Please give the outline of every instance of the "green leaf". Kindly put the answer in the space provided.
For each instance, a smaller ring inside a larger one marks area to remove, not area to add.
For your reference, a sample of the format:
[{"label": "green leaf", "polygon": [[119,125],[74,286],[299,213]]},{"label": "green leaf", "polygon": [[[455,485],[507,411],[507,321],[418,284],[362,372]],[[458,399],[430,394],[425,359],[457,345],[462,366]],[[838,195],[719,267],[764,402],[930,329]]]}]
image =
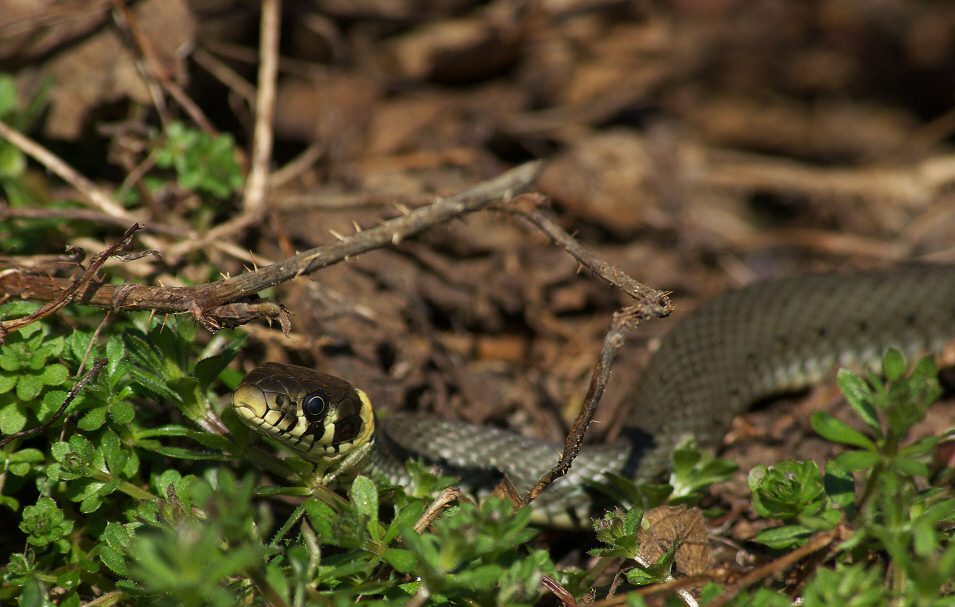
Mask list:
[{"label": "green leaf", "polygon": [[70,449],[80,457],[85,462],[89,463],[93,461],[95,456],[95,451],[93,445],[85,436],[78,434],[72,434],[69,439],[68,442]]},{"label": "green leaf", "polygon": [[14,112],[19,109],[19,99],[15,82],[11,76],[4,74],[0,76],[0,118],[6,120]]},{"label": "green leaf", "polygon": [[[861,562],[851,565],[839,564],[834,569],[818,568],[815,574],[803,591],[804,607],[826,607],[832,605],[842,605],[854,607],[881,607],[892,602],[887,595],[884,579],[878,567],[867,566]],[[917,601],[903,601],[898,604],[923,604]],[[937,605],[942,603],[926,601],[926,605],[930,604]]]},{"label": "green leaf", "polygon": [[488,564],[467,569],[455,575],[453,579],[455,584],[469,589],[484,590],[494,588],[498,581],[501,577],[503,572],[501,567],[496,565]]},{"label": "green leaf", "polygon": [[108,365],[107,373],[108,377],[108,381],[111,386],[115,387],[128,378],[135,363],[130,358],[124,356],[123,358]]},{"label": "green leaf", "polygon": [[136,382],[160,398],[178,403],[181,402],[181,397],[167,386],[160,376],[154,374],[137,367],[132,367],[129,372]]},{"label": "green leaf", "polygon": [[[145,335],[138,331],[125,331],[122,337],[124,346],[124,350],[131,359],[143,369],[154,375],[163,368],[163,360],[155,346],[149,340]],[[107,346],[109,352],[109,344]]]},{"label": "green leaf", "polygon": [[207,390],[234,358],[238,351],[238,344],[234,344],[224,351],[217,355],[201,360],[196,364],[195,371],[195,376],[199,383],[200,389],[204,391]]},{"label": "green leaf", "polygon": [[378,497],[377,488],[372,480],[362,475],[358,475],[354,480],[352,484],[350,493],[352,502],[358,514],[370,518],[377,519],[378,507]]},{"label": "green leaf", "polygon": [[180,447],[170,446],[159,446],[151,450],[162,455],[178,459],[201,461],[223,461],[227,458],[220,454],[201,452]]},{"label": "green leaf", "polygon": [[883,360],[883,372],[888,382],[893,382],[898,380],[904,378],[907,372],[907,364],[903,355],[897,349],[889,349],[885,354]]},{"label": "green leaf", "polygon": [[596,556],[635,559],[640,553],[640,541],[639,534],[644,512],[636,507],[625,512],[619,509],[605,513],[603,517],[594,522],[594,528],[598,540],[610,547],[608,548],[599,548],[591,550],[589,554]]},{"label": "green leaf", "polygon": [[826,496],[822,477],[816,464],[811,461],[802,462],[784,461],[773,467],[757,466],[750,471],[748,482],[752,495],[752,502],[755,510],[762,516],[786,520],[819,513],[826,506]]},{"label": "green leaf", "polygon": [[25,402],[35,400],[39,395],[43,387],[43,383],[40,376],[25,373],[20,375],[17,382],[16,391],[17,398]]},{"label": "green leaf", "polygon": [[350,494],[353,507],[358,516],[368,518],[365,526],[373,542],[380,545],[384,530],[378,521],[378,495],[377,488],[374,482],[366,476],[357,475],[352,484]]},{"label": "green leaf", "polygon": [[876,395],[875,391],[866,381],[856,374],[846,369],[840,369],[837,374],[837,384],[848,402],[867,425],[877,436],[881,436],[881,432],[879,420],[873,405]]},{"label": "green leaf", "polygon": [[849,509],[854,505],[855,499],[855,480],[851,473],[839,468],[834,461],[829,461],[826,465],[824,477],[824,485],[826,493],[832,503],[837,506],[842,508]]},{"label": "green leaf", "polygon": [[88,411],[77,423],[77,427],[85,431],[92,431],[100,428],[105,423],[106,413],[106,407],[98,407]]},{"label": "green leaf", "polygon": [[125,468],[129,456],[129,452],[122,448],[118,435],[111,430],[107,430],[102,434],[100,442],[101,446],[100,449],[106,468],[114,475],[120,475]]},{"label": "green leaf", "polygon": [[114,376],[119,365],[124,361],[132,362],[126,351],[126,346],[123,340],[115,336],[111,336],[106,343],[106,353],[105,357],[107,361],[106,368],[110,377]]},{"label": "green leaf", "polygon": [[50,447],[50,451],[52,455],[57,462],[62,462],[71,454],[71,449],[68,443],[61,441],[53,443]]},{"label": "green leaf", "polygon": [[765,530],[761,532],[756,536],[755,541],[774,549],[785,549],[790,548],[804,544],[816,531],[802,525],[786,525]]},{"label": "green leaf", "polygon": [[5,374],[0,374],[0,394],[6,393],[12,390],[15,386],[17,382],[17,375],[12,372]]},{"label": "green leaf", "polygon": [[870,439],[860,432],[850,427],[845,423],[838,419],[830,415],[823,412],[815,412],[811,417],[811,424],[813,428],[819,435],[828,440],[834,442],[859,447],[871,451],[876,451],[876,446]]},{"label": "green leaf", "polygon": [[109,407],[109,414],[113,421],[118,424],[123,425],[129,424],[135,418],[135,410],[132,406],[125,402],[118,402]]},{"label": "green leaf", "polygon": [[24,476],[28,474],[32,468],[32,465],[44,461],[45,457],[43,453],[37,449],[31,448],[25,448],[7,455],[7,464],[11,473],[18,476]]},{"label": "green leaf", "polygon": [[191,432],[195,431],[181,424],[168,424],[160,427],[139,430],[136,435],[137,439],[142,439],[154,437],[178,437],[189,436]]},{"label": "green leaf", "polygon": [[69,376],[69,371],[64,365],[58,364],[52,364],[44,367],[41,377],[41,381],[48,386],[56,386],[62,384]]},{"label": "green leaf", "polygon": [[879,454],[865,451],[853,451],[840,454],[835,459],[836,464],[844,470],[850,471],[871,469],[881,462],[883,458]]},{"label": "green leaf", "polygon": [[638,585],[644,585],[664,582],[671,572],[675,557],[676,552],[680,545],[680,542],[674,541],[667,550],[655,563],[645,567],[636,567],[628,571],[626,574],[627,579],[633,584]]},{"label": "green leaf", "polygon": [[51,336],[44,333],[41,344],[34,350],[31,353],[30,367],[36,369],[40,369],[47,365],[50,360],[59,357],[64,348],[65,342],[64,338],[60,336]]},{"label": "green leaf", "polygon": [[[14,347],[14,338],[8,338],[8,348],[0,348],[0,369],[12,374],[20,370],[26,361],[20,359],[23,354],[22,348],[18,347]],[[14,374],[10,376],[16,377]]]},{"label": "green leaf", "polygon": [[311,499],[304,502],[305,510],[310,522],[318,537],[323,538],[329,538],[333,537],[334,529],[333,521],[339,516],[332,507],[326,503],[316,499]]},{"label": "green leaf", "polygon": [[124,525],[114,522],[108,522],[103,532],[102,537],[108,545],[117,550],[124,550],[130,545],[132,537],[127,529]]},{"label": "green leaf", "polygon": [[69,354],[77,361],[81,361],[87,356],[87,352],[92,341],[93,337],[92,333],[84,331],[76,330],[69,334],[66,345]]},{"label": "green leaf", "polygon": [[27,416],[21,403],[7,402],[0,405],[0,431],[5,435],[9,435],[21,431],[26,426],[27,420]]},{"label": "green leaf", "polygon": [[400,573],[410,573],[416,569],[418,561],[414,554],[409,550],[393,548],[386,548],[382,555],[382,559]]},{"label": "green leaf", "polygon": [[155,158],[158,166],[164,168],[174,168],[177,174],[179,184],[185,189],[209,193],[218,198],[225,198],[235,189],[241,186],[243,181],[241,170],[235,159],[235,144],[231,136],[227,134],[211,136],[201,131],[186,127],[180,123],[170,123],[165,130],[165,139],[157,149]]},{"label": "green leaf", "polygon": [[186,436],[190,437],[204,447],[225,452],[231,452],[235,450],[236,446],[234,442],[229,437],[206,432],[190,431]]},{"label": "green leaf", "polygon": [[901,473],[910,477],[917,478],[927,478],[929,475],[929,469],[925,462],[913,458],[901,457],[897,457],[893,459],[893,466]]}]

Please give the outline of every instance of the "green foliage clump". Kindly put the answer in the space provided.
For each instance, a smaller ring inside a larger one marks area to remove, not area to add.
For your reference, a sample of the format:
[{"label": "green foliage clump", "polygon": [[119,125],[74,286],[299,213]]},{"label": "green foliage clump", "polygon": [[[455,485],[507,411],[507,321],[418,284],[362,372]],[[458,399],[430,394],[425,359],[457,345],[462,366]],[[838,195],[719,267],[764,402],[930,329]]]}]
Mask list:
[{"label": "green foliage clump", "polygon": [[[547,551],[531,546],[530,511],[496,499],[480,505],[462,502],[421,526],[431,495],[452,483],[411,463],[412,487],[381,487],[365,476],[354,477],[344,497],[314,483],[312,466],[293,457],[282,461],[251,446],[254,439],[223,403],[240,378],[227,368],[240,343],[234,336],[216,337],[203,346],[192,323],[125,321],[107,327],[96,339],[82,319],[68,333],[45,321],[8,335],[0,354],[0,428],[9,440],[0,448],[3,470],[0,505],[18,520],[3,556],[0,602],[77,606],[84,603],[140,605],[356,605],[532,605],[542,600],[545,579],[581,600],[594,593],[607,594],[609,574],[619,567],[626,588],[669,581],[680,540],[652,562],[640,560],[644,508],[665,502],[697,503],[708,483],[727,477],[733,467],[686,447],[676,451],[670,485],[637,484],[617,477],[607,489],[632,507],[610,513],[596,522],[595,564],[590,571],[560,570]],[[840,384],[865,423],[866,433],[819,413],[812,421],[822,435],[853,448],[820,469],[813,463],[786,462],[750,473],[754,511],[779,523],[756,538],[777,552],[798,547],[832,533],[831,556],[807,578],[800,592],[805,605],[876,605],[888,594],[903,604],[936,605],[947,600],[939,591],[955,574],[955,550],[951,543],[955,504],[946,488],[933,486],[928,461],[935,438],[906,443],[907,432],[937,392],[933,367],[923,360],[908,375],[901,357],[890,353],[885,362],[886,380],[840,374]],[[791,604],[780,583],[736,595],[734,605]],[[103,367],[70,402],[66,398],[82,370],[103,359]],[[26,315],[36,307],[20,303],[0,306],[3,318]],[[717,598],[725,590],[710,582],[701,589],[704,600]],[[261,487],[259,467],[269,470],[281,484]],[[645,604],[635,592],[622,599],[629,605]]]},{"label": "green foliage clump", "polygon": [[[116,521],[147,521],[161,494],[182,481],[182,474],[169,468],[163,450],[172,449],[176,455],[196,454],[203,460],[211,454],[157,440],[197,439],[200,435],[238,449],[225,437],[176,424],[155,422],[186,412],[211,412],[212,393],[210,374],[197,373],[195,366],[218,369],[210,373],[213,379],[234,354],[234,346],[205,357],[196,365],[179,362],[194,360],[197,354],[187,329],[163,328],[159,322],[148,332],[122,322],[104,336],[102,345],[94,341],[95,332],[76,327],[66,334],[51,323],[37,321],[7,335],[0,351],[0,429],[5,437],[0,452],[3,473],[0,506],[19,514],[18,532],[7,537],[0,602],[19,596],[22,604],[79,604],[81,595],[90,598],[90,588],[108,589],[121,582],[109,573],[118,560],[106,561],[97,558],[106,536],[114,538]],[[163,402],[137,376],[153,378],[171,394],[186,385],[190,388],[178,404],[166,411],[142,404]],[[20,318],[36,309],[34,304],[16,303],[0,306],[0,319]],[[68,401],[71,386],[94,365],[99,371]],[[159,355],[147,363],[146,351]],[[219,453],[212,457],[221,460],[229,456]],[[190,381],[174,381],[188,374]],[[20,551],[13,547],[20,540]]]},{"label": "green foliage clump", "polygon": [[[302,462],[280,460],[247,447],[249,435],[230,411],[216,406],[240,378],[226,369],[240,341],[216,338],[201,350],[192,323],[155,322],[147,329],[123,322],[102,333],[103,345],[93,342],[93,332],[80,329],[58,336],[54,325],[38,322],[10,335],[0,351],[4,436],[43,426],[43,433],[15,435],[0,450],[5,472],[0,504],[18,515],[19,548],[9,547],[4,558],[0,602],[77,605],[97,597],[106,604],[215,605],[252,604],[352,604],[362,602],[402,605],[413,599],[433,604],[532,604],[541,592],[541,575],[557,575],[546,551],[525,547],[535,531],[528,527],[530,510],[516,511],[502,501],[458,505],[436,519],[424,533],[414,529],[431,498],[424,495],[450,484],[413,465],[417,497],[393,487],[383,494],[369,478],[357,476],[346,499],[312,482],[311,468]],[[286,486],[260,487],[248,469],[234,473],[239,458],[247,458],[292,481]],[[83,361],[101,360],[106,363],[56,418]],[[5,317],[21,316],[36,308],[22,304],[0,306]],[[304,498],[296,509],[284,505],[284,496]]]},{"label": "green foliage clump", "polygon": [[[58,389],[67,379],[69,373],[66,366],[57,361],[67,345],[66,338],[51,334],[49,329],[35,322],[8,336],[0,352],[0,430],[5,435],[23,430],[30,415],[42,422],[48,420],[65,400],[67,392]],[[14,318],[27,314],[38,308],[35,304],[20,302],[0,310],[0,319]]]},{"label": "green foliage clump", "polygon": [[[950,581],[955,578],[955,500],[945,483],[933,475],[929,463],[940,437],[928,437],[906,444],[906,437],[940,393],[935,366],[930,358],[921,359],[909,373],[904,357],[891,350],[883,360],[884,378],[871,372],[864,378],[843,369],[838,376],[840,388],[866,429],[864,433],[829,415],[817,412],[812,419],[813,426],[822,437],[851,448],[826,464],[823,472],[814,462],[785,461],[775,466],[753,468],[748,477],[754,511],[761,517],[781,522],[759,533],[755,540],[778,552],[807,546],[812,540],[817,547],[811,554],[824,556],[805,576],[799,594],[803,605],[818,607],[838,604],[862,607],[881,605],[955,605]],[[638,586],[669,581],[681,537],[653,562],[642,560],[641,529],[646,526],[643,510],[663,503],[661,498],[673,494],[672,486],[635,485],[625,479],[613,478],[613,490],[631,504],[629,509],[609,513],[594,525],[601,547],[589,552],[600,559],[589,574],[567,578],[579,590],[597,578],[594,572],[608,570],[607,558],[617,560],[627,581]],[[731,468],[711,461],[688,448],[673,455],[673,480],[699,478],[720,476]],[[730,604],[758,607],[791,606],[792,600],[778,586],[750,590],[736,588]],[[710,582],[701,588],[703,603],[720,597],[726,590]],[[630,593],[627,604],[645,604]]]},{"label": "green foliage clump", "polygon": [[218,199],[226,198],[244,183],[244,178],[235,156],[236,152],[234,140],[228,133],[212,136],[200,130],[188,127],[180,122],[172,122],[164,129],[161,139],[158,133],[153,134],[160,144],[157,148],[155,156],[157,167],[175,170],[178,184],[184,189],[211,196]]},{"label": "green foliage clump", "polygon": [[[865,378],[843,369],[837,377],[840,388],[867,431],[863,432],[821,411],[812,416],[812,426],[821,436],[851,448],[826,464],[824,476],[813,462],[783,462],[775,467],[755,467],[748,476],[756,513],[785,523],[762,532],[755,539],[777,550],[803,545],[818,532],[840,530],[839,560],[844,574],[838,584],[828,584],[832,574],[823,568],[806,593],[806,604],[829,604],[837,598],[853,600],[847,604],[878,604],[873,597],[884,596],[883,580],[876,566],[859,567],[874,554],[885,553],[890,577],[888,587],[892,597],[909,597],[899,604],[934,604],[943,585],[955,577],[955,544],[951,543],[955,520],[955,500],[948,489],[934,485],[930,466],[932,451],[940,439],[935,435],[906,444],[905,440],[913,425],[923,419],[928,406],[942,394],[932,358],[921,358],[909,374],[903,355],[889,350],[883,361],[884,379],[871,373]],[[857,487],[856,474],[862,483]]]}]

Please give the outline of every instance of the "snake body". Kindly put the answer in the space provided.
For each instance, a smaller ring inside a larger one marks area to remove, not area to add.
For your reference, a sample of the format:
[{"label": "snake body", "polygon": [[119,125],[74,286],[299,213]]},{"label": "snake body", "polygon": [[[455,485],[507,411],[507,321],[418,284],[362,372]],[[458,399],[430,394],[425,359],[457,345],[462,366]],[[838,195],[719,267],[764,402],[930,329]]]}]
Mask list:
[{"label": "snake body", "polygon": [[[731,419],[758,400],[807,387],[826,378],[835,367],[877,363],[886,349],[894,347],[910,355],[939,350],[955,335],[955,266],[925,265],[874,273],[810,275],[762,282],[718,296],[688,316],[663,338],[640,383],[631,390],[628,427],[619,441],[583,449],[568,474],[549,487],[535,503],[538,519],[560,525],[574,524],[593,514],[595,503],[589,480],[599,480],[608,472],[643,480],[662,473],[672,448],[691,435],[701,447],[717,447]],[[505,473],[520,492],[529,489],[555,462],[562,446],[503,430],[469,424],[394,415],[375,420],[364,393],[335,378],[305,368],[269,362],[247,374],[232,401],[241,418],[307,456],[342,454],[373,435],[373,444],[361,463],[361,469],[400,485],[408,482],[405,461],[417,457],[456,477],[478,494],[488,492]],[[320,392],[332,418],[331,423],[310,421],[302,408],[305,398]],[[350,422],[338,410],[351,410]],[[375,428],[360,425],[364,418]]]}]

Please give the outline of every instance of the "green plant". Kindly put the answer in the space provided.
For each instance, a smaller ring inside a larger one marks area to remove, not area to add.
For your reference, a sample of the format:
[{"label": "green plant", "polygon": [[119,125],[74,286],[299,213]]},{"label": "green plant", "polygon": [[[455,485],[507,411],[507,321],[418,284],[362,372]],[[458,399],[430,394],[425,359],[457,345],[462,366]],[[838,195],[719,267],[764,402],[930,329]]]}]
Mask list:
[{"label": "green plant", "polygon": [[236,152],[233,138],[227,134],[211,136],[199,130],[188,127],[180,122],[173,122],[167,126],[160,137],[158,131],[152,134],[159,144],[155,152],[156,164],[161,168],[174,169],[180,186],[184,189],[210,195],[220,199],[226,198],[244,183],[244,178],[235,157]]},{"label": "green plant", "polygon": [[[68,333],[52,323],[36,322],[8,335],[0,350],[0,427],[5,438],[0,451],[2,466],[0,505],[12,511],[19,511],[22,551],[11,550],[17,536],[9,536],[0,601],[19,595],[23,604],[42,604],[49,599],[67,605],[78,604],[91,587],[108,588],[123,581],[110,576],[108,563],[97,558],[104,534],[122,520],[149,521],[158,496],[166,496],[170,486],[184,490],[183,478],[193,478],[168,468],[166,457],[187,457],[197,461],[228,458],[221,452],[214,454],[172,441],[186,440],[238,452],[238,447],[222,436],[173,423],[155,424],[178,408],[142,407],[143,402],[179,404],[179,411],[209,414],[210,383],[232,356],[235,346],[203,358],[198,355],[188,330],[157,323],[147,332],[121,322],[104,333],[101,343],[94,343],[94,332],[77,327]],[[94,378],[60,411],[82,364],[98,359],[106,361]],[[17,303],[0,306],[0,318],[20,317],[36,309],[34,304]],[[165,396],[176,395],[176,399],[157,398],[151,389],[162,389]],[[137,376],[153,380],[149,387],[136,380]],[[195,366],[187,361],[202,358]]]},{"label": "green plant", "polygon": [[[50,329],[39,323],[34,323],[6,337],[6,341],[0,353],[0,432],[7,434],[18,432],[24,428],[30,416],[43,423],[56,411],[66,398],[66,391],[55,389],[64,384],[69,374],[67,367],[57,361],[67,344],[66,338],[52,334]],[[37,305],[24,302],[19,302],[0,310],[0,320],[25,315],[37,309]]]},{"label": "green plant", "polygon": [[[409,488],[383,487],[360,475],[350,483],[346,497],[314,484],[311,464],[292,458],[281,460],[253,448],[247,430],[221,404],[240,377],[226,367],[241,342],[235,335],[218,336],[204,345],[191,323],[133,318],[107,326],[96,339],[83,316],[69,332],[46,320],[9,335],[0,352],[0,425],[5,436],[38,428],[43,432],[15,436],[0,448],[3,465],[0,505],[16,516],[14,545],[6,550],[0,601],[74,606],[96,598],[102,604],[213,605],[250,604],[521,605],[537,603],[545,574],[576,597],[607,592],[606,578],[616,563],[627,568],[621,577],[635,586],[667,581],[679,542],[651,563],[639,559],[643,507],[609,513],[596,525],[598,563],[591,571],[559,570],[547,551],[530,546],[529,512],[500,501],[457,504],[420,531],[415,530],[433,495],[453,482],[410,464],[415,483]],[[782,524],[758,536],[776,551],[800,546],[820,531],[845,531],[826,565],[815,570],[801,591],[805,605],[874,605],[888,592],[896,604],[946,604],[938,589],[955,575],[955,551],[951,542],[955,504],[944,487],[934,487],[927,463],[934,438],[907,443],[905,434],[937,392],[933,366],[922,360],[908,376],[900,356],[890,353],[885,362],[886,380],[840,374],[840,383],[864,421],[866,433],[819,414],[812,423],[826,436],[854,448],[820,469],[813,463],[785,463],[750,474],[755,511]],[[687,489],[673,497],[673,485],[655,486],[612,478],[612,491],[638,506],[699,498],[707,481],[724,477],[732,466],[711,460],[688,448],[674,453],[673,480]],[[734,605],[790,604],[780,584],[737,595]],[[81,367],[100,358],[107,363],[57,417]],[[17,302],[0,306],[0,317],[22,316],[37,307]],[[262,486],[253,463],[272,472],[276,486]],[[709,583],[702,596],[717,597],[723,590]],[[626,594],[627,605],[644,604],[635,593]]]},{"label": "green plant", "polygon": [[675,542],[654,562],[645,562],[641,556],[640,533],[644,519],[642,510],[633,508],[625,511],[619,510],[605,514],[603,518],[597,521],[594,526],[598,540],[608,546],[604,548],[598,548],[590,551],[590,555],[608,558],[620,558],[634,561],[636,565],[625,572],[626,580],[635,585],[643,585],[664,582],[670,574],[679,542]]},{"label": "green plant", "polygon": [[854,484],[851,475],[830,464],[825,479],[813,461],[800,462],[785,461],[772,467],[756,466],[750,472],[748,479],[754,509],[759,515],[793,523],[762,531],[755,540],[773,548],[786,548],[804,544],[816,531],[832,529],[843,520],[843,509],[852,508],[853,496],[851,492]]},{"label": "green plant", "polygon": [[664,504],[689,506],[698,504],[704,498],[706,489],[711,485],[729,480],[738,469],[738,464],[729,460],[716,458],[711,452],[705,452],[696,448],[695,444],[684,444],[675,449],[670,457],[670,470],[669,483],[661,484],[645,481],[638,481],[615,474],[607,474],[607,480],[603,483],[593,483],[592,488],[606,496],[611,504],[622,506],[627,509],[647,510]]},{"label": "green plant", "polygon": [[[220,390],[233,388],[239,377],[224,370],[239,344],[239,339],[216,339],[201,349],[193,324],[154,320],[149,328],[122,323],[109,327],[94,344],[92,332],[80,329],[58,336],[56,325],[40,322],[10,335],[0,354],[6,434],[48,424],[41,434],[15,436],[0,450],[4,463],[2,505],[18,513],[22,547],[7,553],[0,602],[17,598],[24,604],[78,605],[99,593],[107,603],[170,605],[291,604],[314,601],[341,605],[362,602],[405,604],[414,596],[433,604],[531,604],[540,592],[541,575],[556,572],[546,552],[524,547],[535,532],[528,527],[529,514],[500,501],[457,505],[420,534],[414,527],[435,492],[451,483],[411,464],[415,482],[409,493],[398,487],[381,489],[361,475],[351,483],[348,499],[314,484],[306,461],[282,461],[246,448],[243,426],[230,416],[215,413]],[[103,358],[107,363],[57,418],[56,409],[64,400],[82,361]],[[239,453],[265,465],[290,483],[273,487],[260,487],[248,469],[234,473]],[[22,304],[0,306],[0,314],[17,317],[36,308]],[[288,508],[282,500],[289,495],[303,500],[297,508]]]},{"label": "green plant", "polygon": [[[32,124],[45,108],[49,82],[44,82],[25,104],[12,77],[6,74],[0,74],[0,121],[16,129],[25,130]],[[8,140],[0,138],[0,188],[12,206],[26,206],[35,200],[30,188],[24,179],[28,164],[26,155]]]},{"label": "green plant", "polygon": [[[827,464],[824,477],[813,462],[784,462],[776,466],[755,468],[749,476],[754,508],[759,514],[784,521],[786,525],[765,530],[755,539],[777,549],[804,544],[816,531],[845,526],[849,536],[839,547],[840,561],[864,559],[869,555],[885,553],[890,573],[889,592],[904,604],[936,604],[940,587],[955,575],[955,545],[951,542],[955,521],[955,501],[946,488],[933,486],[929,465],[938,437],[931,436],[906,444],[905,440],[913,425],[924,417],[927,407],[941,395],[932,358],[922,358],[909,374],[902,354],[890,350],[883,360],[884,379],[870,372],[866,378],[841,369],[837,381],[845,397],[866,428],[864,433],[821,411],[812,416],[812,426],[825,438],[851,448]],[[862,585],[874,575],[867,570],[846,569],[847,578]],[[867,604],[869,594],[852,591],[857,604]],[[821,580],[816,596],[833,596]],[[859,475],[862,487],[857,500],[853,474]]]}]

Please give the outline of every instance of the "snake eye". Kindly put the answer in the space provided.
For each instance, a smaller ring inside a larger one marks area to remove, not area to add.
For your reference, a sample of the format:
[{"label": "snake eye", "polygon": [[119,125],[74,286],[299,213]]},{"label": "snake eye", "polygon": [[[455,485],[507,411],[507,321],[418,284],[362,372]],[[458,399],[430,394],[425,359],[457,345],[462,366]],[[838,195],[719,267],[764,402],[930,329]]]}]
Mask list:
[{"label": "snake eye", "polygon": [[303,412],[309,420],[322,419],[327,412],[327,404],[329,396],[327,392],[323,390],[319,390],[306,396],[303,402]]}]

